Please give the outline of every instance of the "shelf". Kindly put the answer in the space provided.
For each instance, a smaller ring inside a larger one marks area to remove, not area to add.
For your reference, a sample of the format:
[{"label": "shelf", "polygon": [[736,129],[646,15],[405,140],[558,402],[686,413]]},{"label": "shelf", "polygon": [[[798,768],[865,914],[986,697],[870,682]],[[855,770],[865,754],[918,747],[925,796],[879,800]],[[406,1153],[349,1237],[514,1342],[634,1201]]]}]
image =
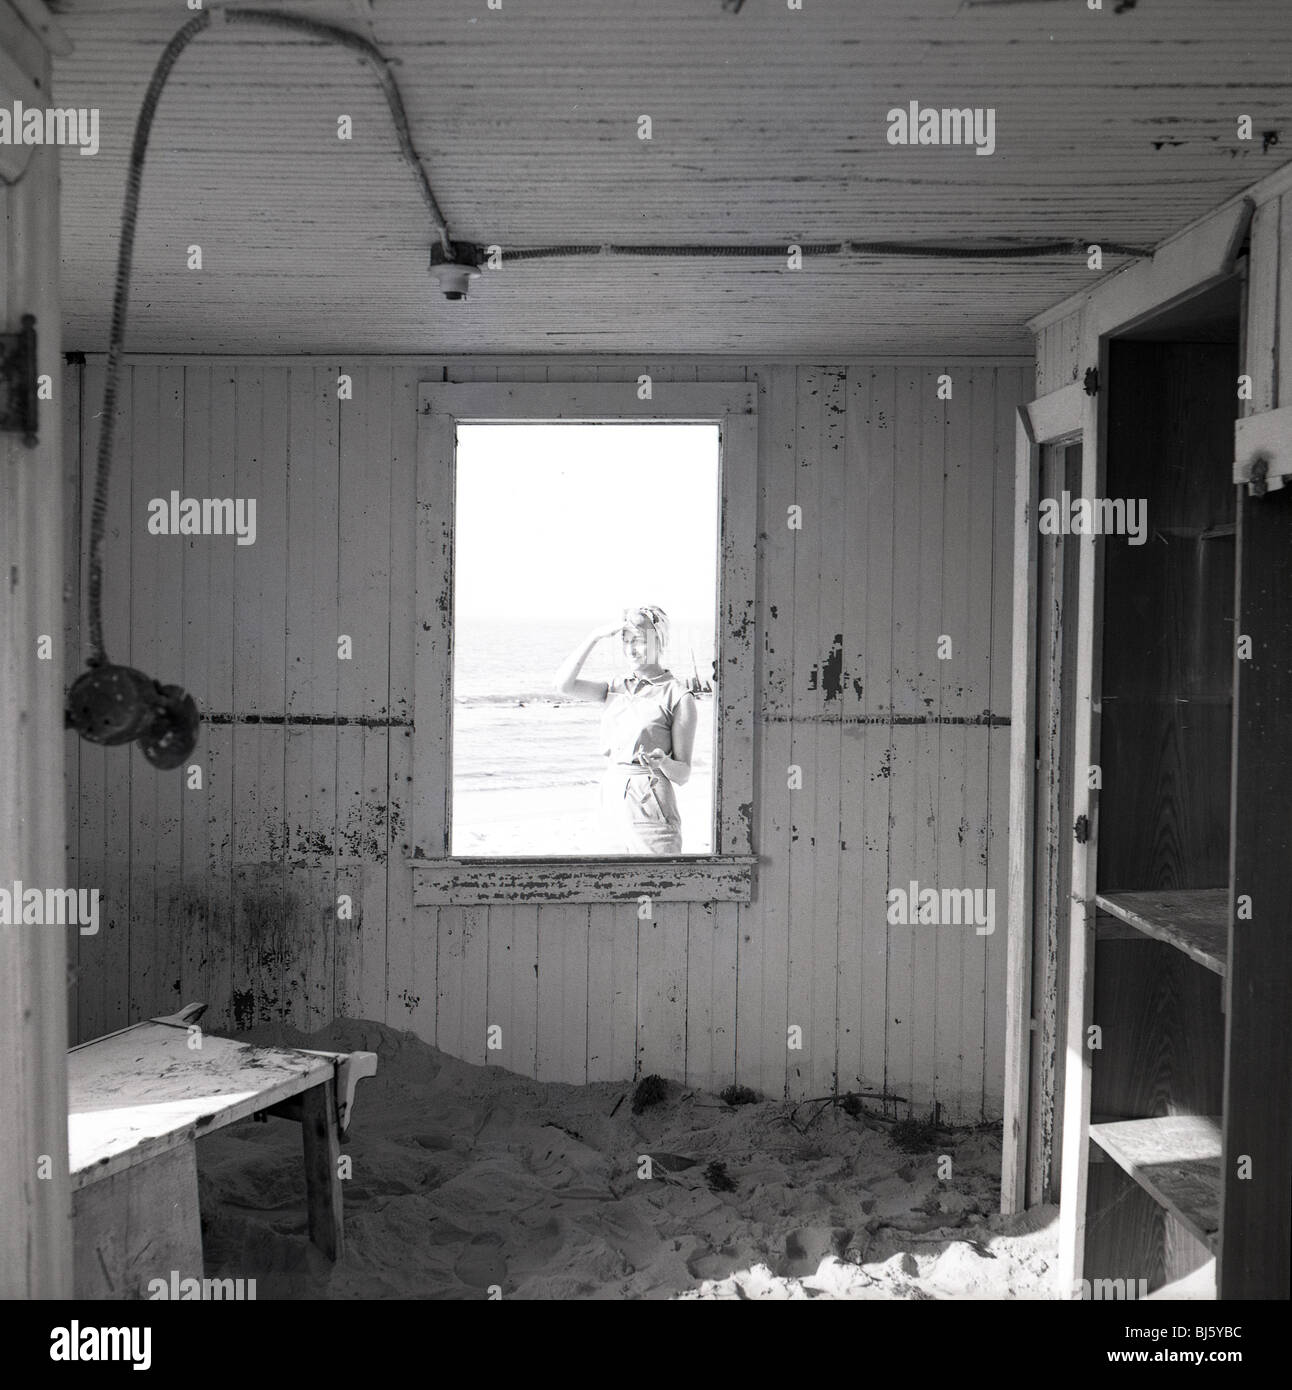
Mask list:
[{"label": "shelf", "polygon": [[1201,965],[1221,976],[1226,972],[1229,920],[1229,893],[1227,888],[1151,892],[1121,892],[1096,894],[1096,906],[1142,933],[1175,947]]},{"label": "shelf", "polygon": [[1144,1119],[1115,1121],[1090,1126],[1089,1137],[1141,1187],[1162,1206],[1175,1215],[1190,1232],[1214,1250],[1217,1246],[1221,1189],[1221,1134],[1219,1118],[1178,1115]]}]

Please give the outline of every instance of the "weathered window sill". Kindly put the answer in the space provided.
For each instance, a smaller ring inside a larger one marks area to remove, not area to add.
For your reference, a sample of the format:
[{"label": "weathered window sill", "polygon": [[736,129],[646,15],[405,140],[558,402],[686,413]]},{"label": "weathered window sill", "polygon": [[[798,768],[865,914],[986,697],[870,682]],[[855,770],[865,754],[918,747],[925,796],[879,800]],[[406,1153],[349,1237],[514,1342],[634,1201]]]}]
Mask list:
[{"label": "weathered window sill", "polygon": [[520,905],[548,903],[598,904],[635,901],[644,895],[661,902],[750,902],[752,893],[756,855],[624,859],[568,858],[514,859],[405,859],[413,873],[413,901],[418,906]]}]

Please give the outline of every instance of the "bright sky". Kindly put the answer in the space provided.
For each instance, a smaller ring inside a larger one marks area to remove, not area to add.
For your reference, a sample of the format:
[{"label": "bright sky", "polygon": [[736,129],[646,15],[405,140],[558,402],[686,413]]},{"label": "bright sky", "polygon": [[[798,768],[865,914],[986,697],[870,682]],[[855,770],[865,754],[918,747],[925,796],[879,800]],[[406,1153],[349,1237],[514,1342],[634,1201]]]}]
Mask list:
[{"label": "bright sky", "polygon": [[465,618],[527,617],[540,610],[553,617],[614,621],[625,607],[656,603],[676,622],[711,622],[716,598],[719,449],[717,425],[629,424],[459,425],[457,459],[457,512],[455,528],[456,611]]}]

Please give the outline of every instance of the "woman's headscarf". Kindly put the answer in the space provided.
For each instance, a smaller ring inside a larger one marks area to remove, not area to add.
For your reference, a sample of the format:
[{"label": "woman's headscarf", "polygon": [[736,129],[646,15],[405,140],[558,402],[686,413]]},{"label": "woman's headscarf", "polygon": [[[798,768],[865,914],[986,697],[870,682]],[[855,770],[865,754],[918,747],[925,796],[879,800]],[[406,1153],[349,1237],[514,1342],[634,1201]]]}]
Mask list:
[{"label": "woman's headscarf", "polygon": [[625,625],[652,629],[655,633],[659,650],[663,651],[668,646],[670,626],[668,617],[663,609],[653,605],[649,605],[637,608],[625,610],[624,617]]}]

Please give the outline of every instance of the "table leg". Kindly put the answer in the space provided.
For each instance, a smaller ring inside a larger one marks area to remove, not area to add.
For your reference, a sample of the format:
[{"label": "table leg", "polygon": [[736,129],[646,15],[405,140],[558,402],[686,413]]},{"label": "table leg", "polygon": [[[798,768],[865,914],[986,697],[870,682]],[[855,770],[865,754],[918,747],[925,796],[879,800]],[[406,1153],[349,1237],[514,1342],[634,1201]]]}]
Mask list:
[{"label": "table leg", "polygon": [[343,1213],[341,1183],[338,1172],[340,1148],[334,1083],[330,1076],[327,1081],[302,1093],[301,1119],[306,1180],[309,1236],[313,1243],[332,1260],[338,1259],[344,1252]]}]

